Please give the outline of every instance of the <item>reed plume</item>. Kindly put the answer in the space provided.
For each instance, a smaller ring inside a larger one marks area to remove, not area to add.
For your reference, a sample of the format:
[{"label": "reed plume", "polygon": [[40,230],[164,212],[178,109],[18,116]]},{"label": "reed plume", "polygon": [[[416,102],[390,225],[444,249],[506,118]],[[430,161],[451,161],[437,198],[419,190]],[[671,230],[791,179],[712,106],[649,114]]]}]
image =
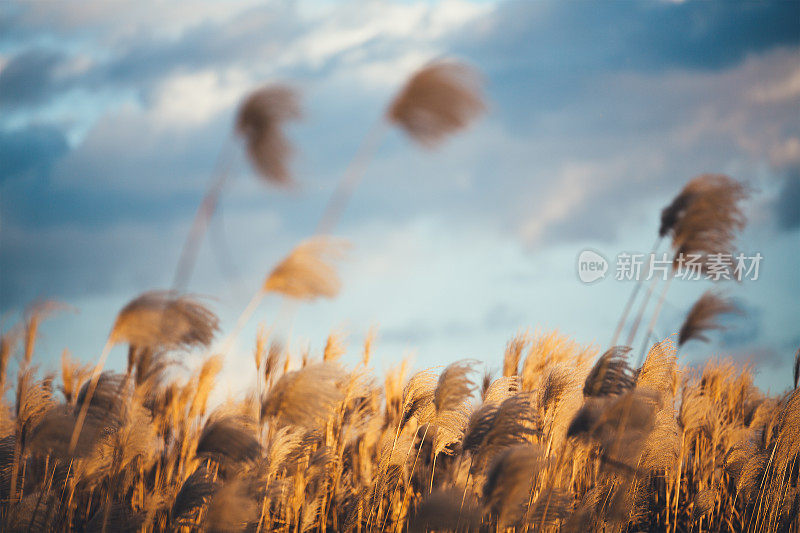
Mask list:
[{"label": "reed plume", "polygon": [[219,321],[215,314],[191,296],[182,296],[170,291],[152,291],[144,293],[127,304],[118,314],[110,335],[110,341],[114,343],[125,342],[138,348],[143,348],[167,350],[186,349],[197,347],[207,347],[211,342],[218,328]]},{"label": "reed plume", "polygon": [[[615,530],[678,531],[692,530],[753,531],[796,531],[798,526],[799,401],[796,391],[772,398],[756,390],[748,370],[728,362],[710,363],[696,371],[678,368],[671,341],[656,344],[640,369],[628,367],[624,349],[611,349],[589,368],[587,351],[551,335],[537,340],[524,376],[505,376],[485,385],[480,405],[476,406],[474,361],[459,361],[441,371],[428,370],[412,375],[401,391],[405,370],[387,376],[382,398],[363,364],[350,371],[340,363],[311,361],[302,369],[282,374],[277,360],[270,363],[272,379],[262,399],[263,422],[258,424],[256,398],[248,392],[206,415],[206,407],[222,360],[211,356],[184,379],[179,372],[165,374],[156,387],[132,374],[102,373],[90,397],[91,378],[80,380],[66,355],[62,379],[84,381],[61,389],[74,391],[58,400],[53,377],[36,378],[36,366],[28,366],[17,376],[13,404],[0,408],[0,508],[6,529],[111,530],[309,530],[358,531],[443,529],[466,532],[510,528],[552,531]],[[75,447],[69,443],[83,408],[87,413]]]},{"label": "reed plume", "polygon": [[387,113],[389,120],[400,127],[415,141],[425,146],[433,146],[441,142],[445,137],[465,128],[485,110],[481,87],[480,77],[477,72],[467,65],[453,61],[437,60],[415,72],[390,105]]},{"label": "reed plume", "polygon": [[717,322],[719,315],[735,313],[741,313],[732,301],[710,291],[705,292],[691,308],[680,330],[678,343],[679,347],[691,340],[700,340],[708,342],[707,331],[723,329],[725,327]]},{"label": "reed plume", "polygon": [[267,394],[261,406],[261,418],[274,417],[282,424],[289,424],[308,428],[312,428],[322,423],[332,415],[335,408],[344,398],[343,386],[344,382],[344,375],[340,367],[334,363],[330,362],[310,365],[300,370],[289,372],[280,379]]},{"label": "reed plume", "polygon": [[[684,209],[682,215],[672,227],[672,246],[676,252],[676,260],[680,260],[681,256],[696,254],[706,258],[709,254],[732,253],[731,247],[737,234],[746,224],[746,218],[741,203],[749,197],[747,187],[727,176],[716,174],[703,174],[691,182],[692,197]],[[703,260],[702,265],[707,268],[707,262]]]},{"label": "reed plume", "polygon": [[292,148],[283,131],[285,122],[301,118],[302,114],[298,96],[293,89],[282,85],[269,85],[256,90],[246,97],[239,108],[236,118],[236,132],[243,138],[251,163],[258,173],[271,182],[284,185],[291,182],[288,160],[292,152]]},{"label": "reed plume", "polygon": [[605,352],[596,362],[585,381],[583,391],[585,396],[603,396],[621,393],[631,388],[634,384],[634,379],[626,358],[631,348],[623,346],[616,346]]},{"label": "reed plume", "polygon": [[197,457],[210,457],[217,461],[226,460],[235,463],[254,461],[261,456],[261,448],[254,435],[255,423],[240,415],[222,412],[211,417],[204,427],[199,437],[196,449]]},{"label": "reed plume", "polygon": [[303,300],[311,300],[321,297],[331,298],[337,295],[341,286],[341,282],[332,264],[333,260],[341,258],[346,246],[344,242],[323,237],[316,237],[299,244],[291,253],[274,268],[265,281],[262,289],[265,293],[270,292],[276,292],[287,297]]}]

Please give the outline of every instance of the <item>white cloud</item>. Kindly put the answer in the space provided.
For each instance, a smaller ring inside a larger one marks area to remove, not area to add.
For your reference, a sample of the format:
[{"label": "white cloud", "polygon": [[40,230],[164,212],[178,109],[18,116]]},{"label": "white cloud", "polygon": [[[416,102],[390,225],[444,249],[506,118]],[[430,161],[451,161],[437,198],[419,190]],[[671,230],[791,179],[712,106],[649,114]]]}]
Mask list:
[{"label": "white cloud", "polygon": [[204,70],[197,72],[176,74],[160,83],[152,96],[152,103],[147,112],[153,123],[168,128],[177,128],[181,130],[188,127],[196,127],[204,125],[217,114],[233,107],[253,84],[247,75],[239,70],[232,70],[222,73],[215,70]]}]

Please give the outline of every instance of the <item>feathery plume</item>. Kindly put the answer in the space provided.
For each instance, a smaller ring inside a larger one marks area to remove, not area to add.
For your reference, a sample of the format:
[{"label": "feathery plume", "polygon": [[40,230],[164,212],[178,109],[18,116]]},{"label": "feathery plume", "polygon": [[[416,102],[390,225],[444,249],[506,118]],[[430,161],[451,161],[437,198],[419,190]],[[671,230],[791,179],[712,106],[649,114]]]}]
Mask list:
[{"label": "feathery plume", "polygon": [[128,303],[119,313],[111,332],[110,340],[115,343],[126,342],[136,347],[167,350],[184,349],[195,347],[207,347],[211,342],[218,327],[218,319],[216,315],[196,300],[188,296],[180,296],[171,291],[153,291],[145,293]]},{"label": "feathery plume", "polygon": [[659,229],[659,236],[664,237],[675,229],[676,225],[694,200],[706,192],[712,190],[717,186],[721,185],[727,178],[723,176],[711,174],[704,174],[694,178],[688,182],[670,204],[663,208],[661,214],[661,221]]},{"label": "feathery plume", "polygon": [[299,370],[287,373],[274,385],[263,402],[261,408],[262,419],[276,416],[281,424],[291,424],[312,428],[328,419],[337,405],[344,399],[343,386],[345,379],[344,373],[337,364],[329,362],[306,366]]},{"label": "feathery plume", "polygon": [[12,328],[12,330],[0,336],[0,391],[3,391],[5,384],[8,362],[16,346],[18,339],[18,330]]},{"label": "feathery plume", "polygon": [[23,360],[25,365],[29,365],[31,361],[34,347],[36,340],[39,326],[42,320],[52,313],[59,310],[65,309],[67,306],[61,303],[53,301],[45,301],[34,304],[26,310],[25,336]]},{"label": "feathery plume", "polygon": [[530,495],[545,459],[541,450],[538,446],[530,445],[518,445],[505,450],[494,459],[489,469],[483,489],[485,504],[498,518],[498,525],[502,528],[514,526],[522,520]]},{"label": "feathery plume", "polygon": [[177,494],[170,511],[172,521],[177,525],[190,525],[195,521],[200,510],[206,506],[217,488],[212,474],[207,467],[204,465],[199,467],[185,480]]},{"label": "feathery plume", "polygon": [[625,346],[617,346],[609,349],[598,359],[586,379],[583,391],[585,396],[601,396],[621,393],[631,388],[634,384],[632,374],[626,358],[631,349]]},{"label": "feathery plume", "polygon": [[421,424],[426,423],[434,414],[435,409],[433,403],[437,380],[436,375],[429,369],[415,373],[410,378],[403,390],[402,397],[401,420],[400,425],[401,429],[411,418],[416,417]]},{"label": "feathery plume", "polygon": [[41,418],[31,432],[30,443],[32,451],[44,454],[51,454],[55,457],[67,462],[73,459],[89,457],[95,450],[98,442],[109,429],[113,429],[113,424],[103,420],[102,416],[89,416],[84,425],[77,444],[72,454],[69,453],[69,443],[75,424],[77,415],[73,407],[66,405],[57,405],[48,410]]},{"label": "feathery plume", "polygon": [[291,182],[288,161],[293,149],[282,129],[286,121],[299,119],[302,115],[298,96],[295,91],[288,87],[280,85],[269,85],[261,88],[251,93],[240,106],[236,119],[236,131],[244,139],[250,160],[255,169],[265,178],[272,182],[285,185]]},{"label": "feathery plume", "polygon": [[716,320],[719,315],[728,314],[741,313],[735,305],[728,299],[723,298],[710,290],[705,292],[691,308],[680,330],[678,344],[680,346],[693,339],[705,341],[709,340],[705,333],[711,330],[725,329]]},{"label": "feathery plume", "polygon": [[455,362],[446,367],[440,376],[434,394],[434,406],[438,412],[457,409],[472,395],[475,389],[475,385],[470,376],[473,371],[477,361],[471,360],[464,360]]},{"label": "feathery plume", "polygon": [[196,452],[199,457],[210,457],[216,460],[226,459],[235,463],[254,461],[260,457],[261,453],[260,445],[254,436],[254,424],[242,416],[229,413],[222,413],[216,416],[212,416],[205,426],[198,440]]},{"label": "feathery plume", "polygon": [[503,376],[493,381],[484,391],[482,395],[484,403],[489,404],[497,404],[501,403],[505,400],[521,390],[521,377],[514,375],[512,376]]},{"label": "feathery plume", "polygon": [[[500,451],[506,448],[516,445],[530,443],[535,435],[539,433],[536,414],[533,408],[533,393],[527,392],[520,392],[502,402],[493,417],[491,425],[483,438],[479,441],[481,445],[480,452],[486,459],[490,459]],[[480,434],[472,437],[478,439]]]},{"label": "feathery plume", "polygon": [[639,370],[636,377],[636,386],[646,388],[664,393],[670,390],[676,377],[677,367],[676,350],[671,340],[668,339],[657,343],[652,346],[643,365]]},{"label": "feathery plume", "polygon": [[343,335],[339,333],[331,333],[327,338],[323,353],[323,361],[335,361],[345,354],[347,350]]},{"label": "feathery plume", "polygon": [[[742,184],[724,175],[707,174],[696,178],[697,183],[693,188],[693,193],[681,215],[674,224],[672,229],[676,263],[690,255],[698,255],[702,257],[718,253],[731,253],[730,249],[737,233],[743,229],[746,223],[746,219],[740,203],[748,197],[749,192]],[[702,261],[701,266],[706,267],[707,261]]]},{"label": "feathery plume", "polygon": [[510,376],[518,374],[518,368],[522,352],[527,344],[529,344],[530,340],[529,336],[525,333],[518,333],[514,338],[507,343],[503,363],[503,376]]},{"label": "feathery plume", "polygon": [[68,350],[65,349],[62,353],[61,363],[62,365],[62,384],[61,389],[67,403],[71,403],[74,399],[79,385],[81,384],[91,375],[92,369],[91,365],[83,365],[79,362],[72,359]]},{"label": "feathery plume", "polygon": [[464,64],[451,61],[440,60],[432,62],[415,73],[392,102],[388,111],[388,119],[399,126],[415,141],[425,146],[433,146],[439,143],[447,136],[465,128],[485,110],[482,93],[480,76],[475,70]]},{"label": "feathery plume", "polygon": [[339,293],[341,282],[335,269],[331,264],[332,260],[338,259],[342,256],[346,246],[344,241],[323,237],[315,237],[302,242],[283,260],[274,268],[265,281],[263,287],[263,292],[276,292],[288,297],[300,300],[311,300],[321,297],[333,298]]}]

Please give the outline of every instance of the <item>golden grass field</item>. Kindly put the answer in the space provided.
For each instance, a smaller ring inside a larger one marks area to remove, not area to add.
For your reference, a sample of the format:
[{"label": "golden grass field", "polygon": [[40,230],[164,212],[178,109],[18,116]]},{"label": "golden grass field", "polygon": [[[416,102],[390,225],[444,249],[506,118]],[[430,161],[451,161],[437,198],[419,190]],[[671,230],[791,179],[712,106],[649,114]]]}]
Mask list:
[{"label": "golden grass field", "polygon": [[[335,297],[341,287],[334,263],[346,247],[330,235],[363,171],[377,138],[368,138],[322,216],[316,236],[306,240],[270,271],[228,336],[216,343],[220,320],[204,301],[184,292],[200,240],[227,178],[218,175],[201,206],[180,260],[172,290],[146,292],[130,301],[113,320],[108,341],[97,360],[86,366],[63,353],[60,374],[42,374],[37,367],[36,342],[39,326],[53,304],[34,305],[0,339],[0,522],[3,531],[344,531],[367,532],[438,531],[800,531],[800,391],[767,397],[753,383],[751,369],[723,360],[688,369],[679,359],[680,346],[720,327],[715,317],[733,310],[728,300],[707,292],[689,312],[677,339],[651,344],[638,362],[627,343],[604,350],[579,344],[556,332],[520,333],[508,342],[502,360],[464,361],[414,372],[404,360],[382,377],[371,368],[373,337],[342,361],[348,349],[342,338],[331,334],[321,354],[288,350],[286,340],[263,333],[240,342],[253,352],[252,365],[240,372],[250,388],[219,406],[210,402],[225,358],[265,295],[298,300]],[[476,75],[462,64],[434,63],[413,76],[388,107],[384,125],[401,127],[414,141],[430,146],[466,126],[485,109]],[[675,252],[706,255],[728,249],[745,223],[740,204],[748,196],[743,186],[725,176],[703,175],[691,181],[662,212],[659,235]],[[283,123],[300,115],[295,94],[285,87],[268,87],[252,93],[241,106],[235,127],[256,170],[272,183],[289,183],[289,143],[280,130]],[[122,372],[104,370],[111,346],[128,346],[128,367]],[[180,364],[188,351],[203,355],[203,363],[187,372]],[[650,339],[666,286],[644,338]],[[483,374],[483,367],[503,367],[500,375]],[[614,337],[627,325],[628,305]]]}]

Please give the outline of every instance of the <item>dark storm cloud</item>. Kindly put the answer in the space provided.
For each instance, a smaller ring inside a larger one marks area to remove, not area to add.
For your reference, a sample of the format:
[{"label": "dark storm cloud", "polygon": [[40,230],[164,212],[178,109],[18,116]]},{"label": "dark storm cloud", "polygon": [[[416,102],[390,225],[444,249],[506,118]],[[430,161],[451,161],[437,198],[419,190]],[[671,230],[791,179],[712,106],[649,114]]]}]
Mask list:
[{"label": "dark storm cloud", "polygon": [[800,6],[797,2],[689,2],[677,4],[665,2],[633,3],[554,2],[548,3],[514,2],[500,5],[489,21],[476,21],[478,32],[462,39],[462,47],[473,51],[479,57],[505,58],[494,64],[512,69],[538,63],[555,72],[575,71],[580,75],[588,70],[627,69],[661,70],[673,67],[712,69],[729,67],[743,59],[747,54],[761,52],[776,46],[797,44],[800,40],[798,29]]},{"label": "dark storm cloud", "polygon": [[47,172],[55,161],[68,151],[68,145],[63,132],[53,126],[44,126],[35,125],[11,130],[0,131],[0,185],[15,177],[32,171],[38,174]]},{"label": "dark storm cloud", "polygon": [[713,70],[732,66],[750,54],[799,43],[800,2],[688,2],[677,4],[666,2],[565,2],[542,3],[526,1],[502,4],[488,20],[476,21],[472,29],[460,33],[455,45],[458,52],[478,62],[490,79],[503,78],[504,83],[492,89],[500,99],[525,91],[532,106],[560,105],[576,97],[590,94],[597,74],[613,71],[654,72],[669,69],[696,69]]},{"label": "dark storm cloud", "polygon": [[800,167],[790,170],[785,177],[775,206],[778,223],[780,228],[784,230],[792,231],[800,228]]},{"label": "dark storm cloud", "polygon": [[66,60],[65,55],[59,52],[40,48],[34,48],[22,51],[13,56],[0,72],[0,107],[27,106],[45,102],[55,93],[60,91],[69,85],[68,80],[62,80],[57,77],[56,69]]},{"label": "dark storm cloud", "polygon": [[[479,63],[491,77],[501,72],[505,83],[494,90],[501,96],[525,86],[532,100],[559,102],[587,89],[586,82],[599,72],[614,70],[650,71],[668,68],[718,69],[734,65],[748,54],[800,42],[797,21],[800,17],[800,2],[736,3],[687,2],[682,4],[661,3],[513,2],[500,5],[489,20],[479,20],[473,30],[446,37],[450,49]],[[310,30],[291,9],[279,9],[272,5],[248,9],[231,20],[205,22],[185,30],[176,38],[141,33],[120,43],[109,58],[69,80],[56,80],[52,72],[64,58],[63,53],[36,49],[17,53],[0,76],[0,87],[7,86],[0,101],[21,105],[44,101],[73,84],[91,90],[104,87],[135,87],[139,91],[175,72],[275,61],[285,49],[287,43]],[[294,65],[289,75],[318,76],[332,70],[348,56],[346,51],[311,69],[306,65]],[[379,53],[392,44],[377,38],[361,48]],[[10,15],[1,24],[12,24]]]}]

